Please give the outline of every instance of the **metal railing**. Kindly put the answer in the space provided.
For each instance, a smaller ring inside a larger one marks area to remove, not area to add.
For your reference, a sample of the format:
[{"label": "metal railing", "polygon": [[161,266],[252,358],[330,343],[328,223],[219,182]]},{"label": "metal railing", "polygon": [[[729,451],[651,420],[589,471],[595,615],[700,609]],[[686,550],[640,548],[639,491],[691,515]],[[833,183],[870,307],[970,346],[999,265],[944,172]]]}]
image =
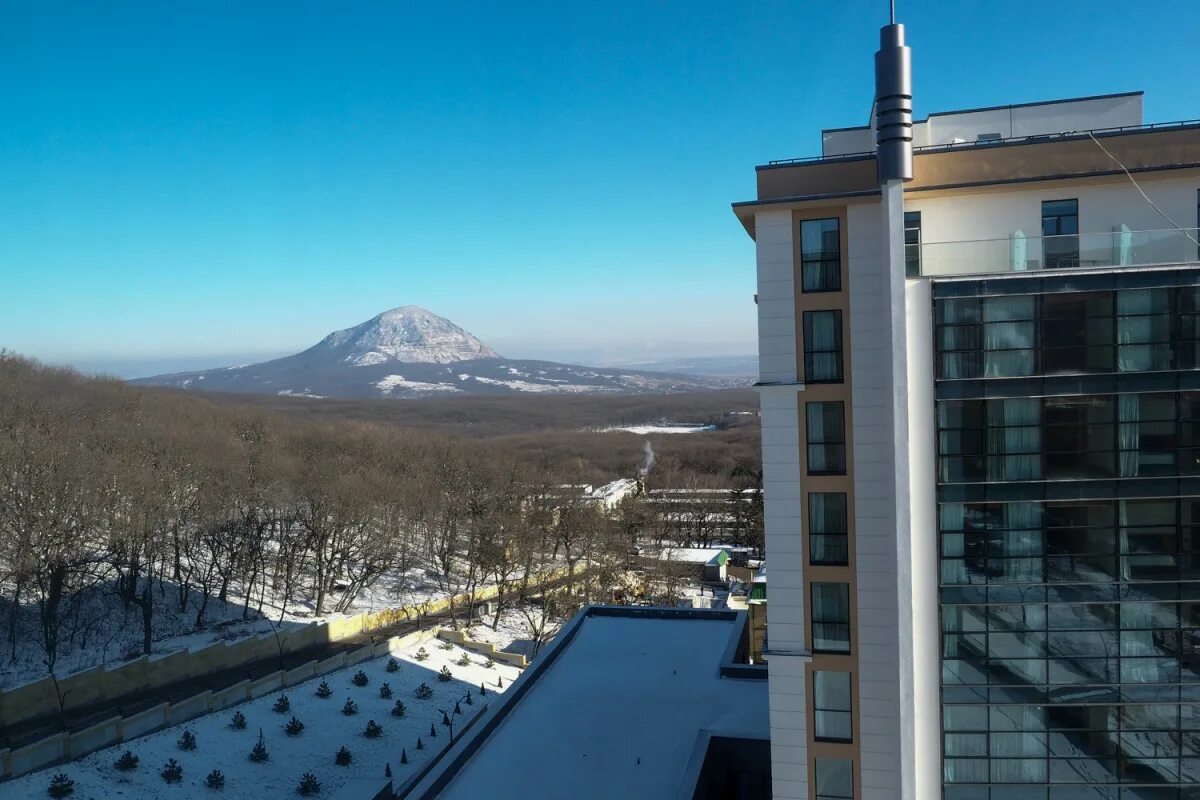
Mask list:
[{"label": "metal railing", "polygon": [[[957,149],[976,148],[1018,143],[1036,143],[1092,136],[1102,136],[1153,130],[1200,127],[1200,118],[1175,121],[1079,130],[981,140],[972,140],[915,146],[913,148],[914,153],[923,153]],[[773,160],[768,162],[768,166],[783,166],[828,161],[853,160],[875,156],[875,150],[825,156],[823,155]]]},{"label": "metal railing", "polygon": [[998,239],[925,243],[907,246],[908,261],[913,261],[914,249],[919,249],[920,275],[928,277],[1016,273],[1053,269],[1128,267],[1200,262],[1200,229],[1174,229],[1133,231],[1123,226],[1110,232],[1055,236],[1026,236],[1020,231]]}]

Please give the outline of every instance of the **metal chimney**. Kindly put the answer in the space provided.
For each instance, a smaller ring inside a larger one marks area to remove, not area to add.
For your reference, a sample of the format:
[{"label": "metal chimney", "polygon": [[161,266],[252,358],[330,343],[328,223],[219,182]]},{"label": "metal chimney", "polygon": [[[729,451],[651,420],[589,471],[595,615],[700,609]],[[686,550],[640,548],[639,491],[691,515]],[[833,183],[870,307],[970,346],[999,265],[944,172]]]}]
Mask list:
[{"label": "metal chimney", "polygon": [[880,48],[875,55],[876,92],[875,103],[878,178],[881,184],[896,179],[907,181],[912,180],[912,101],[911,50],[904,43],[904,25],[895,23],[893,10],[892,23],[880,29]]}]

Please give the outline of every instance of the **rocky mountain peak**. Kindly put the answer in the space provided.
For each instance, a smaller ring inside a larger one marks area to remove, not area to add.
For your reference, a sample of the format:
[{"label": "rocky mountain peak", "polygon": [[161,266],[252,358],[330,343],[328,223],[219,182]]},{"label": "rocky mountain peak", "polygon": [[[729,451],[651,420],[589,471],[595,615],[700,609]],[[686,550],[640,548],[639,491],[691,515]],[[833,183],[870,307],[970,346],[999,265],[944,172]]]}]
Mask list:
[{"label": "rocky mountain peak", "polygon": [[335,355],[341,361],[359,366],[379,364],[390,362],[447,364],[462,361],[501,357],[496,352],[470,333],[446,319],[419,306],[407,305],[388,310],[356,326],[332,333],[309,351],[309,355]]}]

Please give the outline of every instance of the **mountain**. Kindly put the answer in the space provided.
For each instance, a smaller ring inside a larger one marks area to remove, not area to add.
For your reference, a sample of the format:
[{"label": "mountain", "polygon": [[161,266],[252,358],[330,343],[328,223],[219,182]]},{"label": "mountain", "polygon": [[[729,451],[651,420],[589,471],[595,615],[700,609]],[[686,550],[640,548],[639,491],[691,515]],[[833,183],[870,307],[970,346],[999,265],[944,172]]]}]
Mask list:
[{"label": "mountain", "polygon": [[419,307],[410,305],[392,309],[356,326],[331,333],[314,346],[298,354],[256,364],[138,378],[130,383],[194,390],[317,397],[381,397],[404,398],[467,394],[555,393],[559,394],[623,393],[638,394],[688,392],[746,384],[742,381],[620,368],[595,368],[554,362],[503,358],[479,339],[448,320]]}]

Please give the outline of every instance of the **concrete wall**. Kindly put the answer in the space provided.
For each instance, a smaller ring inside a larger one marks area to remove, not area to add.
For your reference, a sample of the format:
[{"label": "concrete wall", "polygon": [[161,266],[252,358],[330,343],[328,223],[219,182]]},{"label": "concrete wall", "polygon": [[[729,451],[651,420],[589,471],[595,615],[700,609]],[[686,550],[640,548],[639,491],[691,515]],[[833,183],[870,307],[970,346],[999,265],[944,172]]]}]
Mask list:
[{"label": "concrete wall", "polygon": [[[59,734],[16,750],[0,750],[0,780],[15,777],[123,741],[276,691],[386,653],[400,652],[415,643],[435,636],[434,630],[422,630],[309,663],[285,672],[279,671],[255,681],[244,680],[216,692],[207,691],[174,704],[164,703],[126,718],[116,717],[73,734]],[[142,656],[112,667],[96,667],[59,680],[66,710],[107,699],[117,699],[216,671],[279,656],[279,643],[271,633],[229,644],[215,643],[193,651],[184,650],[154,658]],[[319,644],[338,640],[426,614],[435,614],[449,608],[449,598],[419,605],[333,619],[295,628],[282,634],[284,652],[297,652]],[[53,681],[47,678],[0,693],[0,727],[58,714],[58,696]],[[494,651],[493,645],[463,641],[463,646],[515,666],[526,667],[525,656]],[[494,586],[476,592],[475,601],[494,599],[498,591]],[[466,605],[467,595],[455,596],[456,605]],[[557,569],[550,578],[566,574]]]},{"label": "concrete wall", "polygon": [[[245,680],[218,692],[204,691],[192,697],[173,704],[164,703],[128,717],[116,716],[78,732],[52,736],[19,750],[0,750],[0,780],[14,777],[88,754],[97,750],[211,713],[225,709],[258,696],[295,685],[346,666],[345,653],[335,657],[310,663],[286,672],[276,672],[255,682]],[[359,653],[365,652],[371,657],[400,652],[421,641],[433,638],[434,630],[424,630],[397,637],[353,651]],[[496,655],[496,659],[524,666],[524,657],[501,653]]]},{"label": "concrete wall", "polygon": [[801,391],[797,345],[797,271],[794,259],[796,226],[790,211],[769,211],[756,213],[758,310],[760,353],[760,387],[765,535],[770,567],[770,601],[766,609],[770,633],[769,648],[772,679],[769,686],[772,762],[779,767],[773,778],[774,797],[804,800],[810,796],[804,772],[808,761],[805,670],[809,657],[805,624],[804,561],[802,527],[801,448],[799,420]]},{"label": "concrete wall", "polygon": [[494,644],[473,641],[467,638],[463,632],[446,629],[440,629],[437,634],[440,639],[458,644],[465,649],[491,657],[496,661],[506,663],[523,669],[529,664],[524,655],[497,650]]},{"label": "concrete wall", "polygon": [[[96,667],[59,679],[59,685],[65,710],[69,711],[108,699],[115,699],[156,689],[180,681],[277,657],[281,645],[272,632],[229,643],[219,642],[194,650],[183,650],[161,656],[150,657],[142,656],[120,664]],[[432,602],[316,622],[282,631],[279,636],[285,653],[294,653],[415,618],[420,614],[437,614],[449,608],[449,598]],[[47,678],[0,692],[0,727],[14,726],[39,718],[49,717],[58,713],[58,693],[52,680]],[[493,586],[476,592],[476,602],[495,598],[497,591]],[[455,597],[455,604],[462,607],[469,600],[465,594]],[[371,651],[351,654],[359,660],[371,657]],[[552,577],[563,573],[557,570]]]},{"label": "concrete wall", "polygon": [[[1041,262],[1041,205],[1044,200],[1078,199],[1081,257],[1105,250],[1114,229],[1124,225],[1132,231],[1159,231],[1173,227],[1140,196],[1139,192],[1123,175],[1096,182],[1072,186],[1057,182],[1044,185],[1022,184],[984,192],[972,188],[963,194],[946,192],[933,197],[911,192],[905,198],[905,211],[921,211],[922,274],[943,275],[1009,271],[1011,262],[1009,237],[1020,230],[1027,238],[1027,258]],[[1183,229],[1197,228],[1197,191],[1200,187],[1200,177],[1163,177],[1159,174],[1138,175],[1139,183],[1153,201]]]}]

